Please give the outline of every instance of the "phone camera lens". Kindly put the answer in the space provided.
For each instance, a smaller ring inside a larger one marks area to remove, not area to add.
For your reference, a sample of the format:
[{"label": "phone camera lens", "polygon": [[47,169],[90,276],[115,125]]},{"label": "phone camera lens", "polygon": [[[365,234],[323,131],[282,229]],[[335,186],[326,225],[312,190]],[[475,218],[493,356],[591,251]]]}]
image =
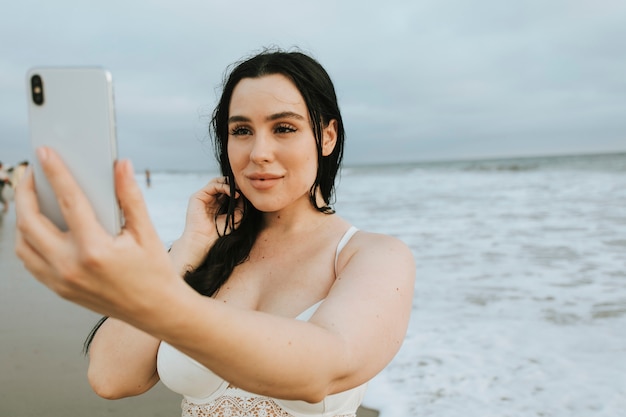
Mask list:
[{"label": "phone camera lens", "polygon": [[31,93],[34,104],[41,106],[44,102],[44,98],[43,83],[41,77],[36,74],[31,77]]}]

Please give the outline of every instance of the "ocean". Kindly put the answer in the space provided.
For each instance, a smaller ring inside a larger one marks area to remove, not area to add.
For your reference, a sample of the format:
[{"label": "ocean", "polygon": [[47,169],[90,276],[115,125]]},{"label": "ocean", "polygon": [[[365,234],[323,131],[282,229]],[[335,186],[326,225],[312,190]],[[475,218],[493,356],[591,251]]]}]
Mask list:
[{"label": "ocean", "polygon": [[[337,213],[361,229],[396,236],[411,248],[417,264],[413,312],[405,342],[393,362],[370,383],[364,405],[378,409],[383,417],[533,416],[584,417],[626,416],[626,154],[620,154],[425,163],[344,168],[337,189]],[[143,191],[161,239],[168,244],[182,232],[188,196],[217,173],[179,172],[153,172],[152,187]]]}]

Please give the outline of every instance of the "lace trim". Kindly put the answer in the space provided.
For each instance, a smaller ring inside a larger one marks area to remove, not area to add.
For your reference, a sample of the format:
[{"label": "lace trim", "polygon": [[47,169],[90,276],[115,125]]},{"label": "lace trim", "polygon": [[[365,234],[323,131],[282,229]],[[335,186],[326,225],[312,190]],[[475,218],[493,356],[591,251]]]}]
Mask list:
[{"label": "lace trim", "polygon": [[[193,403],[184,398],[182,402],[182,417],[295,417],[294,415],[286,411],[270,398],[257,396],[249,397],[223,395],[213,401],[205,404],[199,404]],[[356,417],[356,413],[334,415],[334,417]]]}]

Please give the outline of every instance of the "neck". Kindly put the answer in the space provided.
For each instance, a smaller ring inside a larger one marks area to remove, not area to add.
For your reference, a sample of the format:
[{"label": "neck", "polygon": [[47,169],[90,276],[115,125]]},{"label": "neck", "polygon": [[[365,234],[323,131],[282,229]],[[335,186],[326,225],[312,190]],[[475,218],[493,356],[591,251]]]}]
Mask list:
[{"label": "neck", "polygon": [[263,213],[263,231],[272,233],[274,232],[281,233],[296,233],[314,230],[332,216],[318,211],[308,200],[298,207],[292,207],[276,212]]},{"label": "neck", "polygon": [[[314,230],[332,216],[321,212],[312,205],[308,194],[302,197],[292,204],[277,212],[267,212],[263,214],[263,224],[262,228],[266,231],[275,231],[281,233],[289,233]],[[325,203],[318,188],[316,195],[317,206],[322,207]]]}]

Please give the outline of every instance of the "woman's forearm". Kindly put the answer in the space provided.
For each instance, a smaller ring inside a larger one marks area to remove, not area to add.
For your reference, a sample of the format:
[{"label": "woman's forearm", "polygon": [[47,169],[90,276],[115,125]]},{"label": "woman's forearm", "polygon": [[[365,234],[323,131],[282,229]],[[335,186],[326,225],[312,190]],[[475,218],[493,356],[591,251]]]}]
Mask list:
[{"label": "woman's forearm", "polygon": [[405,335],[411,310],[415,271],[411,255],[407,247],[394,239],[381,239],[374,236],[369,238],[369,245],[351,256],[349,266],[345,266],[332,290],[314,316],[308,322],[240,308],[224,301],[201,296],[183,283],[172,279],[165,285],[151,288],[145,296],[149,301],[129,319],[138,327],[173,346],[198,361],[235,386],[258,394],[287,399],[295,399],[316,402],[328,395],[360,385],[370,379],[384,367],[397,352]]}]

